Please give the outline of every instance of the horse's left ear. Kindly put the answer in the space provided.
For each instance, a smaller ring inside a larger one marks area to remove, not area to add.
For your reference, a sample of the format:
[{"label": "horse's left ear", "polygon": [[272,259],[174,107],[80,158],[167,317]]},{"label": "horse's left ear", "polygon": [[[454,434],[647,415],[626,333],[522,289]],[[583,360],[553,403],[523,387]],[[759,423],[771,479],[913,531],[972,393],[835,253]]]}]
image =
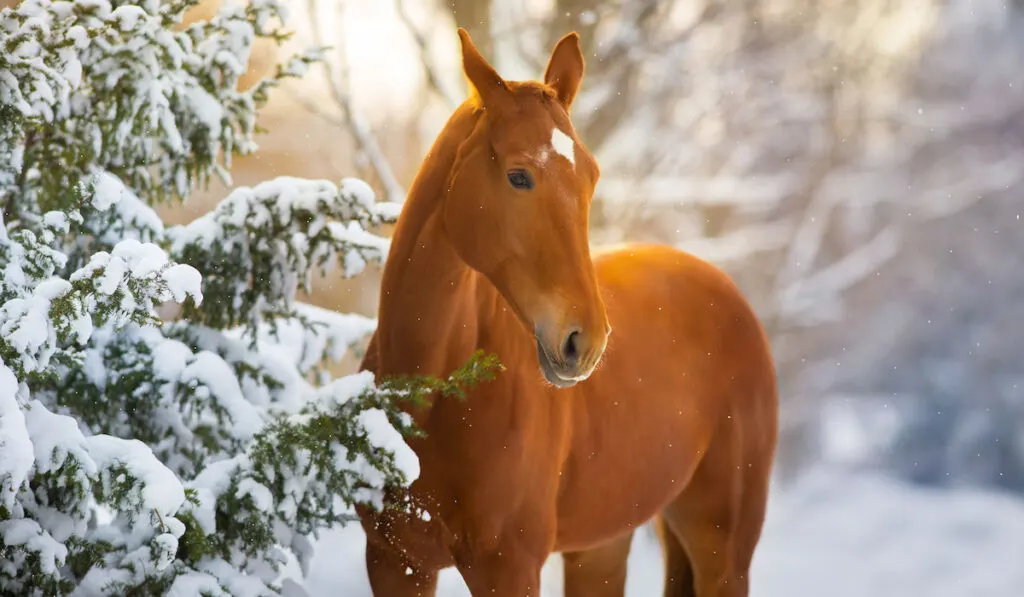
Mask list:
[{"label": "horse's left ear", "polygon": [[509,95],[508,85],[488,62],[483,57],[473,43],[467,31],[459,26],[458,31],[462,48],[464,73],[470,85],[471,94],[477,98],[485,106],[494,109],[503,103]]},{"label": "horse's left ear", "polygon": [[579,35],[575,32],[571,32],[559,40],[552,52],[544,76],[544,82],[555,90],[561,104],[568,112],[579,87],[584,73],[584,61],[579,42]]}]

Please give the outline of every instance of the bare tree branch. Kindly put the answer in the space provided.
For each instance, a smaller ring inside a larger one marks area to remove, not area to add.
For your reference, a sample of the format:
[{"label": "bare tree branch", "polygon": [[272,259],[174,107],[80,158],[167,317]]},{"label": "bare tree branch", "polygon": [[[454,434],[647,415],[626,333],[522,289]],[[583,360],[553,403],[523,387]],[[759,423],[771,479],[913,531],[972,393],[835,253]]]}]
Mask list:
[{"label": "bare tree branch", "polygon": [[[348,129],[354,137],[361,155],[371,165],[387,196],[388,201],[404,204],[406,192],[395,176],[376,140],[369,125],[353,108],[350,94],[345,90],[348,83],[347,62],[344,58],[343,51],[339,47],[340,61],[340,68],[336,71],[331,61],[325,58],[321,63],[332,97],[340,110]],[[320,46],[324,45],[318,19],[318,0],[308,0],[308,14],[315,44]]]},{"label": "bare tree branch", "polygon": [[[838,300],[847,290],[881,268],[899,250],[901,226],[894,224],[885,228],[870,240],[843,256],[837,261],[811,274],[796,280],[788,287],[781,290],[778,296],[778,307],[781,317],[791,325],[812,326],[831,319],[837,314]],[[823,306],[828,310],[828,315],[822,315]]]},{"label": "bare tree branch", "polygon": [[395,0],[395,9],[419,49],[421,64],[429,86],[435,93],[445,101],[449,108],[454,109],[461,103],[447,90],[441,79],[437,74],[437,70],[430,59],[429,49],[426,38],[420,29],[414,22],[406,9],[404,0]]}]

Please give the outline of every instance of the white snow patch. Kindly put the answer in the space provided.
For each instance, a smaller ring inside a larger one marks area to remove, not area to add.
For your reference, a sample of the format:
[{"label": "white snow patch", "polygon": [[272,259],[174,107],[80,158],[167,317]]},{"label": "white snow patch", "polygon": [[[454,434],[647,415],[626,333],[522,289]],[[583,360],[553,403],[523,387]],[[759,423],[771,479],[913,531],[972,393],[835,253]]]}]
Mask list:
[{"label": "white snow patch", "polygon": [[340,195],[352,197],[356,203],[368,209],[372,209],[375,202],[375,194],[371,186],[361,179],[352,177],[342,178],[339,190]]},{"label": "white snow patch", "polygon": [[124,465],[130,473],[143,483],[142,499],[144,507],[154,509],[163,516],[172,516],[185,501],[184,489],[178,477],[155,456],[149,446],[139,440],[127,440],[106,435],[97,435],[86,439],[90,455],[100,469],[105,469],[119,463]]},{"label": "white snow patch", "polygon": [[56,540],[42,528],[36,520],[24,518],[18,518],[9,520],[0,521],[0,534],[6,546],[24,546],[28,551],[36,554],[39,559],[39,566],[45,574],[53,574],[66,563],[67,547]]},{"label": "white snow patch", "polygon": [[365,428],[368,442],[376,447],[390,451],[394,454],[395,465],[405,476],[410,483],[418,478],[420,471],[418,457],[406,443],[401,435],[391,424],[383,410],[373,408],[361,412],[357,417],[358,423]]},{"label": "white snow patch", "polygon": [[261,511],[269,515],[273,513],[273,504],[274,500],[271,491],[265,486],[250,478],[245,478],[240,481],[235,495],[240,499],[248,495],[252,497],[255,507]]},{"label": "white snow patch", "polygon": [[79,428],[78,421],[69,416],[51,412],[45,405],[37,400],[33,400],[25,412],[25,424],[32,441],[36,473],[47,473],[62,468],[68,456],[73,456],[80,463],[83,473],[92,475],[96,470],[92,457],[88,453],[87,439]]},{"label": "white snow patch", "polygon": [[166,269],[163,273],[163,277],[175,302],[182,303],[188,296],[192,296],[196,305],[201,305],[203,296],[201,291],[202,283],[202,278],[200,273],[191,266],[183,264],[175,264]]},{"label": "white snow patch", "polygon": [[211,574],[190,572],[176,577],[174,581],[168,589],[166,593],[166,597],[192,597],[198,595],[207,595],[219,597],[227,597],[229,594],[223,590],[219,579]]},{"label": "white snow patch", "polygon": [[26,424],[25,418],[18,400],[19,383],[15,375],[0,359],[0,452],[3,456],[0,460],[0,503],[9,509],[13,506],[14,498],[27,478],[34,462],[34,449]]},{"label": "white snow patch", "polygon": [[216,525],[215,510],[216,499],[224,493],[230,486],[231,481],[236,472],[241,468],[248,467],[250,463],[246,455],[238,455],[232,458],[213,463],[204,468],[188,486],[196,491],[196,496],[199,503],[192,511],[198,524],[205,533],[215,533],[217,529]]},{"label": "white snow patch", "polygon": [[243,395],[236,376],[230,366],[217,354],[204,350],[194,355],[194,360],[181,371],[180,378],[182,382],[192,382],[206,386],[216,397],[231,419],[231,433],[236,438],[247,440],[257,433],[263,425],[263,421],[256,409]]},{"label": "white snow patch", "polygon": [[178,542],[177,537],[169,533],[161,533],[152,540],[152,547],[157,553],[155,559],[155,565],[157,570],[164,570],[175,558],[178,547]]},{"label": "white snow patch", "polygon": [[117,23],[121,31],[126,32],[133,31],[139,26],[140,22],[144,23],[148,16],[144,10],[140,6],[127,5],[116,7],[111,15]]},{"label": "white snow patch", "polygon": [[50,314],[52,301],[64,296],[72,289],[71,284],[66,280],[57,277],[53,277],[38,283],[30,297],[10,299],[0,307],[0,334],[10,346],[20,353],[22,368],[27,372],[39,371],[46,368],[52,355],[56,349],[56,334]]},{"label": "white snow patch", "polygon": [[328,400],[338,404],[342,404],[355,397],[375,387],[375,377],[371,371],[362,371],[339,378],[336,378],[321,388],[318,392],[323,400]]},{"label": "white snow patch", "polygon": [[94,184],[92,202],[95,208],[101,211],[105,211],[117,203],[127,194],[131,193],[120,179],[105,171],[97,171],[92,177],[90,181]]},{"label": "white snow patch", "polygon": [[[294,309],[306,318],[320,325],[312,332],[295,320],[276,322],[276,331],[268,325],[261,326],[258,331],[261,354],[276,353],[261,366],[273,369],[282,366],[292,367],[304,372],[308,371],[325,357],[337,362],[373,332],[377,325],[377,319],[353,313],[342,313],[314,306],[307,303],[294,302]],[[228,337],[240,339],[245,330],[241,328],[227,332]],[[285,370],[278,376],[283,378]]]}]

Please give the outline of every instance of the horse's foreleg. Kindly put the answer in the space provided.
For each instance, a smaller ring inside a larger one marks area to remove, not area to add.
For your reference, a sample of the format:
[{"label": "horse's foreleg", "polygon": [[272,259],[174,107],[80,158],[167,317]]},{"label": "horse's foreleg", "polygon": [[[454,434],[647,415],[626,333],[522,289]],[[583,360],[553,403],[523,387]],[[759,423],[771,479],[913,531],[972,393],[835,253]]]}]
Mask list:
[{"label": "horse's foreleg", "polygon": [[625,590],[627,565],[633,534],[629,532],[602,545],[583,551],[563,553],[565,597],[623,597]]},{"label": "horse's foreleg", "polygon": [[435,597],[438,574],[437,570],[418,570],[390,548],[381,547],[368,542],[366,550],[366,566],[372,592],[375,597]]},{"label": "horse's foreleg", "polygon": [[457,567],[473,597],[540,597],[540,574],[547,555],[531,555],[519,545],[505,544],[489,549],[485,552],[468,552],[456,553]]}]

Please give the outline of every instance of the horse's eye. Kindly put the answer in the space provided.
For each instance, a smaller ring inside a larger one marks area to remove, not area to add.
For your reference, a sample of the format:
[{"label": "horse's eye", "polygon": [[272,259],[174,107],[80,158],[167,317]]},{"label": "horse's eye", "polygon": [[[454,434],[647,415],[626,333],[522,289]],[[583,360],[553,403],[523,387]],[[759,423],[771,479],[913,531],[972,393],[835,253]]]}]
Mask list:
[{"label": "horse's eye", "polygon": [[521,169],[508,171],[507,177],[510,183],[514,188],[522,190],[529,190],[533,188],[534,182],[529,173]]}]

